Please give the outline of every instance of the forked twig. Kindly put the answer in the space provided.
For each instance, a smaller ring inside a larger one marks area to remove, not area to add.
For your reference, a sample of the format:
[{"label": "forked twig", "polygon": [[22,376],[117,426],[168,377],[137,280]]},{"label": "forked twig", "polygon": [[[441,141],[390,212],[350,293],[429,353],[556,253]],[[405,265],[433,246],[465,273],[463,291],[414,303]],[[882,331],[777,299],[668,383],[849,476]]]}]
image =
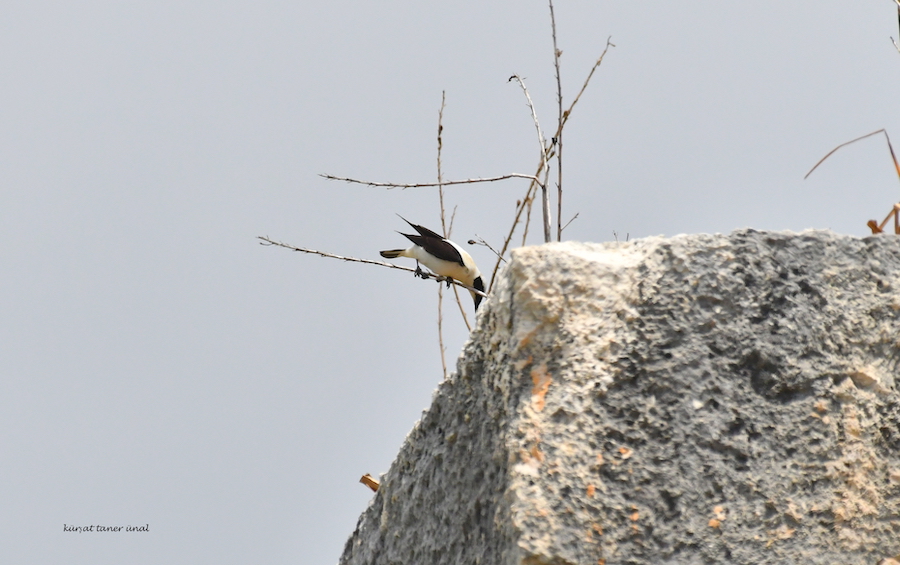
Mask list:
[{"label": "forked twig", "polygon": [[506,259],[488,243],[482,238],[476,234],[477,239],[472,239],[468,241],[468,245],[479,245],[487,247],[491,251],[502,261],[506,263]]}]

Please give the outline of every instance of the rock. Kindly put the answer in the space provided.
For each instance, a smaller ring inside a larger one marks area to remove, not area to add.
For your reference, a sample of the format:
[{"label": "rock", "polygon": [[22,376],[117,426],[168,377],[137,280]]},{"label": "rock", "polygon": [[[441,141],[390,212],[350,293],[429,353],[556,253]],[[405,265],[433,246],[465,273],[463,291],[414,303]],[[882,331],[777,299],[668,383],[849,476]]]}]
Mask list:
[{"label": "rock", "polygon": [[745,230],[729,234],[649,238],[621,244],[552,244],[515,250],[458,363],[458,372],[439,385],[430,407],[411,432],[345,548],[340,564],[567,565],[571,564],[734,563],[873,564],[900,552],[900,238],[882,235],[860,239],[819,231],[776,233]]}]

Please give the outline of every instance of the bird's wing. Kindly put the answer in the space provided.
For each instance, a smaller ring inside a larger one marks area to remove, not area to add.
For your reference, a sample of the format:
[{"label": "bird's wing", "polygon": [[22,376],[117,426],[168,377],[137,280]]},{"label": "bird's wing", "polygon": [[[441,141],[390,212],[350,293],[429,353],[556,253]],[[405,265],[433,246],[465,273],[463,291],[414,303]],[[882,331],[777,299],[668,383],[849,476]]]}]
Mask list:
[{"label": "bird's wing", "polygon": [[422,227],[427,232],[432,234],[431,236],[421,235],[401,234],[433,256],[442,260],[458,264],[465,267],[463,259],[457,248],[443,238]]},{"label": "bird's wing", "polygon": [[404,218],[398,214],[398,216],[406,222],[419,233],[422,237],[428,237],[440,239],[445,239],[441,235],[434,232],[422,226],[414,224]]}]

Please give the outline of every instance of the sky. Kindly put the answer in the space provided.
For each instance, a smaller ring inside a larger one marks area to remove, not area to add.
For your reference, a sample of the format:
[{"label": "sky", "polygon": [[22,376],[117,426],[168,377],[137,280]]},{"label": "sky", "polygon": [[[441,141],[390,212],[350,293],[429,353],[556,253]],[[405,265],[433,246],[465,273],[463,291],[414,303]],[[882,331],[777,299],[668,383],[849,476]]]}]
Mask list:
[{"label": "sky", "polygon": [[[438,195],[433,188],[391,190],[327,181],[321,173],[402,184],[435,181],[438,111],[445,91],[442,167],[446,180],[534,172],[540,156],[534,125],[513,73],[524,77],[544,131],[554,130],[557,106],[548,5],[540,2],[279,1],[6,1],[0,28],[0,465],[0,552],[6,564],[335,563],[373,493],[357,482],[362,473],[383,474],[443,377],[437,338],[437,285],[394,270],[337,261],[260,245],[258,236],[348,256],[379,260],[378,251],[404,246],[402,216],[439,231]],[[834,146],[883,127],[900,143],[900,56],[889,38],[898,36],[897,7],[891,0],[650,3],[560,0],[555,5],[564,102],[570,103],[610,36],[612,46],[564,128],[563,206],[564,240],[601,242],[658,235],[817,228],[866,237],[866,220],[883,218],[900,198],[900,183],[881,135],[841,149],[804,181],[804,174]],[[487,272],[494,266],[490,250],[464,243],[476,236],[500,246],[526,180],[447,188],[447,211],[456,210],[453,235]],[[451,369],[468,334],[453,304],[444,309],[444,344]],[[148,532],[65,531],[90,526],[148,526]],[[535,223],[526,243],[541,243]]]}]

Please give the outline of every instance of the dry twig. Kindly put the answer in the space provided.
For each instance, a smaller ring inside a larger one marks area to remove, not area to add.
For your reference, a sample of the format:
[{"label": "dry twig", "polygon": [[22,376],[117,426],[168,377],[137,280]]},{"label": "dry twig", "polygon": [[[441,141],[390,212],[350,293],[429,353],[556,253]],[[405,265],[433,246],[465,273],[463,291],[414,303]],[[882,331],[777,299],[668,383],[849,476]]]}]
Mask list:
[{"label": "dry twig", "polygon": [[[539,123],[533,103],[523,79],[518,75],[513,75],[507,80],[511,81],[514,80],[519,84],[522,89],[527,101],[537,133],[541,158],[540,165],[538,170],[546,173],[548,166],[548,155],[549,149]],[[544,182],[541,186],[542,192],[542,206],[544,234],[544,242],[550,242],[550,229],[551,221],[549,207],[549,195],[547,187],[546,177]]]},{"label": "dry twig", "polygon": [[[443,340],[442,321],[443,286],[438,285],[438,317],[437,321],[439,345],[442,368],[444,378],[447,379],[447,368],[445,350]],[[445,106],[445,91],[442,91],[442,100],[439,112],[437,139],[437,157],[436,159],[438,183],[443,183],[442,170],[442,133],[443,127],[442,123],[443,113]],[[442,230],[445,238],[447,237],[447,229],[445,219],[444,197],[442,184],[438,184],[439,193],[440,214]]]},{"label": "dry twig", "polygon": [[[452,231],[453,221],[455,217],[456,207],[454,207],[449,226],[447,225],[445,212],[442,169],[442,135],[443,127],[442,123],[443,113],[445,106],[445,91],[442,91],[442,101],[439,113],[437,140],[437,171],[439,198],[440,212],[442,231],[444,237],[449,239]],[[443,344],[442,325],[442,309],[443,287],[439,287],[438,306],[438,322],[439,344],[441,351],[441,360],[445,378],[447,374],[445,354],[445,349]],[[457,290],[454,286],[454,294],[456,302],[468,331],[471,331],[471,326]]]},{"label": "dry twig", "polygon": [[488,243],[482,238],[476,234],[476,239],[469,240],[468,243],[470,245],[481,245],[486,247],[494,253],[501,261],[506,262],[506,259]]},{"label": "dry twig", "polygon": [[552,0],[549,0],[554,56],[555,75],[557,86],[558,118],[558,129],[553,141],[556,146],[557,168],[558,179],[557,180],[558,203],[557,210],[557,241],[561,241],[561,237],[562,229],[561,224],[562,202],[562,153],[563,145],[562,140],[563,106],[560,67],[559,60],[562,53],[558,48],[557,43],[556,25],[554,9]]},{"label": "dry twig", "polygon": [[869,137],[873,136],[879,133],[884,133],[888,144],[889,149],[899,177],[900,177],[900,165],[897,160],[888,135],[885,128],[883,128],[878,130],[846,142],[839,145],[833,149],[816,163],[808,173],[804,177],[804,179],[808,178],[813,171],[823,162],[829,157],[841,148],[848,145]]},{"label": "dry twig", "polygon": [[393,188],[399,188],[403,189],[412,188],[421,188],[481,183],[486,182],[493,182],[516,178],[521,178],[530,180],[539,183],[537,176],[518,173],[511,173],[509,174],[492,177],[474,178],[436,183],[397,184],[399,183],[365,181],[357,179],[336,176],[325,174],[320,174],[321,177],[331,180],[344,181],[350,183],[361,184],[374,187]]}]

